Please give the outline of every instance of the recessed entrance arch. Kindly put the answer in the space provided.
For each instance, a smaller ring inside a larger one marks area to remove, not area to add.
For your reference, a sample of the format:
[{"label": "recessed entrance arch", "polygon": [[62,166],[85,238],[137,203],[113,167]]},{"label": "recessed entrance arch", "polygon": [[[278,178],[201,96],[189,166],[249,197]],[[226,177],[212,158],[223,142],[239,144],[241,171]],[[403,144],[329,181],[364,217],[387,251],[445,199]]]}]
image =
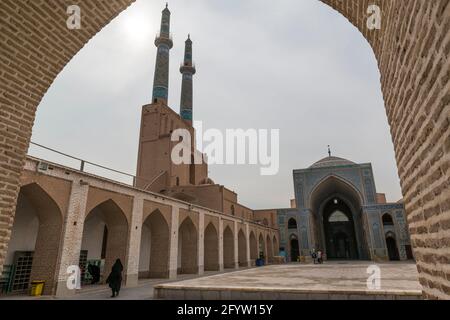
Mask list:
[{"label": "recessed entrance arch", "polygon": [[[112,267],[116,259],[120,259],[124,267],[126,267],[126,254],[128,241],[128,222],[123,210],[112,200],[110,199],[95,206],[86,216],[83,229],[83,233],[80,257],[80,267],[82,271],[83,280],[88,284],[92,277],[86,272],[90,263],[100,267],[100,281],[104,282]],[[126,275],[126,270],[122,273]]]},{"label": "recessed entrance arch", "polygon": [[234,236],[232,231],[230,227],[228,226],[224,229],[223,236],[223,258],[224,268],[235,268],[234,243]]},{"label": "recessed entrance arch", "polygon": [[241,267],[245,267],[248,265],[247,258],[247,243],[246,238],[244,233],[241,228],[238,233],[238,252],[239,266]]},{"label": "recessed entrance arch", "polygon": [[25,291],[29,289],[31,280],[45,280],[44,294],[52,294],[56,285],[56,269],[62,230],[62,213],[59,207],[56,203],[46,191],[36,183],[33,183],[20,188],[15,218],[10,241],[6,258],[6,265],[12,265],[14,270],[11,291],[16,292]]},{"label": "recessed entrance arch", "polygon": [[296,262],[298,259],[300,254],[299,249],[299,244],[298,239],[296,235],[291,235],[289,243],[290,249],[290,261]]},{"label": "recessed entrance arch", "polygon": [[267,261],[266,242],[265,244],[264,238],[262,234],[262,232],[259,236],[259,258],[262,258]]},{"label": "recessed entrance arch", "polygon": [[207,226],[205,230],[204,237],[204,271],[215,271],[219,270],[219,246],[218,233],[214,225],[210,222]]},{"label": "recessed entrance arch", "polygon": [[355,234],[355,230],[352,212],[342,199],[337,197],[329,200],[325,205],[323,212],[325,239],[326,253],[328,259],[358,259],[357,243]]},{"label": "recessed entrance arch", "polygon": [[311,193],[310,200],[310,207],[312,212],[313,222],[313,227],[314,249],[325,251],[327,259],[369,259],[367,243],[363,227],[364,227],[362,215],[362,197],[360,193],[351,183],[340,177],[334,175],[330,175],[319,182],[314,188]]},{"label": "recessed entrance arch", "polygon": [[388,232],[385,239],[388,252],[388,256],[390,261],[399,261],[400,259],[399,250],[398,252],[397,242],[395,236],[392,232]]},{"label": "recessed entrance arch", "polygon": [[178,274],[196,274],[198,271],[198,244],[197,246],[198,239],[197,230],[193,222],[190,217],[186,217],[179,227],[178,244]]},{"label": "recessed entrance arch", "polygon": [[156,209],[146,218],[142,226],[139,265],[139,278],[167,278],[169,275],[169,259],[170,241],[169,226],[166,220],[160,211]]}]

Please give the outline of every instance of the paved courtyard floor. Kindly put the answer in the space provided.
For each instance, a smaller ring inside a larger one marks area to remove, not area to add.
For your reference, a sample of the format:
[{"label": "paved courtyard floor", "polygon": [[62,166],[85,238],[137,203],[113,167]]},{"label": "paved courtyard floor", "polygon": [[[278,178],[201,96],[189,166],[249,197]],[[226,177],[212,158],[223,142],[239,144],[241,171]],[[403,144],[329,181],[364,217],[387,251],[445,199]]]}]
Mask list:
[{"label": "paved courtyard floor", "polygon": [[[421,287],[418,281],[418,275],[415,263],[402,262],[376,264],[380,267],[381,275],[381,289],[372,291],[367,289],[367,268],[373,262],[327,262],[323,265],[303,264],[296,264],[274,265],[235,271],[229,270],[223,273],[209,272],[202,276],[192,275],[182,275],[176,280],[169,281],[165,279],[152,280],[148,279],[140,280],[138,286],[129,288],[123,287],[118,298],[110,298],[110,290],[106,285],[88,286],[73,296],[63,299],[88,300],[145,300],[158,298],[167,299],[310,299],[359,299],[367,298],[380,299],[419,299],[421,295]],[[50,296],[35,297],[23,296],[7,296],[0,299],[57,299]]]},{"label": "paved courtyard floor", "polygon": [[421,286],[418,281],[418,276],[416,265],[408,262],[388,263],[377,264],[380,268],[381,276],[380,289],[370,291],[367,286],[367,280],[370,275],[367,269],[374,262],[357,262],[327,262],[321,265],[310,264],[306,265],[296,264],[274,265],[195,279],[176,282],[166,284],[156,285],[157,297],[168,299],[289,299],[353,299],[367,298],[376,299],[418,299],[421,295]]},{"label": "paved courtyard floor", "polygon": [[[33,297],[24,294],[18,295],[14,295],[0,296],[0,300],[149,300],[154,299],[154,286],[163,283],[169,283],[182,280],[191,279],[219,274],[218,272],[205,272],[203,276],[193,275],[178,275],[178,279],[174,280],[162,279],[141,279],[136,287],[128,287],[123,286],[118,297],[111,298],[111,289],[106,285],[91,285],[85,286],[75,294],[73,296],[61,298],[57,298],[52,296],[47,296]],[[236,271],[231,269],[226,269],[226,271],[219,273],[221,274]],[[245,270],[246,268],[241,269]]]}]

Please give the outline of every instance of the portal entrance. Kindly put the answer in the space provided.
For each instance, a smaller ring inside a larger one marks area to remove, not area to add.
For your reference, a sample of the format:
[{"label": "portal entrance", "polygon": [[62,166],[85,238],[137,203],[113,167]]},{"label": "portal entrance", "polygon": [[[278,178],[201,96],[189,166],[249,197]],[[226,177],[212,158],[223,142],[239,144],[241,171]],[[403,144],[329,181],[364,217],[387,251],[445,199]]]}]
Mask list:
[{"label": "portal entrance", "polygon": [[310,200],[310,206],[312,214],[312,244],[310,249],[321,250],[325,255],[325,259],[353,260],[358,259],[364,260],[369,258],[369,250],[364,226],[363,215],[363,197],[357,188],[350,182],[338,176],[330,175],[317,184],[311,193]]},{"label": "portal entrance", "polygon": [[358,259],[357,242],[356,240],[354,224],[351,210],[343,200],[338,198],[333,198],[326,203],[323,213],[324,223],[324,228],[326,248],[326,252],[328,259]]}]

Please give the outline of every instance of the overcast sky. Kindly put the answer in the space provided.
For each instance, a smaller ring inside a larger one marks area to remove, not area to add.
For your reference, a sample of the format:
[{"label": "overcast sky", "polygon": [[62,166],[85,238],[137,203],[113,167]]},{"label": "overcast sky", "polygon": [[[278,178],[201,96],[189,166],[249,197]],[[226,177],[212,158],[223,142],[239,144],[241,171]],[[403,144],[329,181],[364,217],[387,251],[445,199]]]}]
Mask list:
[{"label": "overcast sky", "polygon": [[[380,86],[380,76],[373,53],[365,39],[345,18],[317,0],[249,0],[241,1],[219,0],[172,0],[169,4],[174,45],[171,54],[169,106],[179,112],[181,76],[178,70],[183,57],[184,41],[190,32],[194,48],[193,56],[197,66],[197,73],[194,77],[194,119],[203,121],[205,127],[223,130],[230,128],[280,129],[280,170],[276,176],[260,176],[259,166],[216,165],[209,168],[211,178],[237,192],[242,203],[254,209],[288,207],[293,194],[292,170],[307,167],[327,155],[327,145],[331,144],[333,154],[360,163],[372,162],[377,190],[386,193],[389,201],[396,201],[401,198],[401,194],[393,149]],[[106,27],[81,50],[59,75],[39,106],[32,140],[93,162],[134,174],[136,166],[141,107],[151,101],[156,50],[154,43],[165,1],[153,0],[139,0]],[[76,164],[31,147],[30,154],[71,165]]]}]

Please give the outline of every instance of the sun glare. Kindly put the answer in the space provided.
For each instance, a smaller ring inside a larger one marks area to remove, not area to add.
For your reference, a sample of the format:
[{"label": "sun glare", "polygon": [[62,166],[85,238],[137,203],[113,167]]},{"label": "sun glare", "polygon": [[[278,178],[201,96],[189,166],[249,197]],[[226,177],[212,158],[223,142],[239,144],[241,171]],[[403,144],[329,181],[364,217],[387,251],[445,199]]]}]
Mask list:
[{"label": "sun glare", "polygon": [[151,19],[141,11],[134,11],[127,14],[122,23],[123,29],[122,29],[126,36],[129,41],[137,45],[143,45],[148,43],[148,39],[156,34],[156,30],[154,27]]}]

